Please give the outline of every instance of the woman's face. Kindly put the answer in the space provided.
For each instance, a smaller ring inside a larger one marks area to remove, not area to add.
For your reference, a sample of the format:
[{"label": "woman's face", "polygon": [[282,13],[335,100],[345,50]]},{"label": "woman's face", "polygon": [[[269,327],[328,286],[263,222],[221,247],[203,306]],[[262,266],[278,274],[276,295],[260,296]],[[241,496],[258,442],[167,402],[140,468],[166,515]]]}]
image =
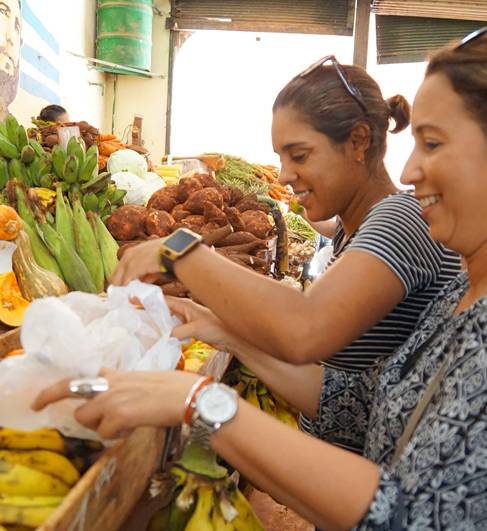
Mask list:
[{"label": "woman's face", "polygon": [[280,157],[281,165],[280,182],[285,185],[291,185],[300,204],[306,209],[308,217],[313,221],[325,220],[342,213],[347,207],[357,189],[351,156],[348,152],[347,142],[341,145],[336,145],[324,134],[317,131],[309,124],[302,121],[294,109],[287,107],[280,107],[274,112],[272,127],[272,138],[274,150]]},{"label": "woman's face", "polygon": [[404,169],[401,181],[405,184],[413,184],[422,208],[422,215],[429,224],[432,237],[468,258],[478,251],[487,241],[487,218],[485,214],[487,202],[487,138],[480,125],[465,108],[462,98],[456,93],[447,77],[443,74],[434,74],[427,77],[421,86],[415,99],[412,114],[412,130],[415,140],[415,147]]}]

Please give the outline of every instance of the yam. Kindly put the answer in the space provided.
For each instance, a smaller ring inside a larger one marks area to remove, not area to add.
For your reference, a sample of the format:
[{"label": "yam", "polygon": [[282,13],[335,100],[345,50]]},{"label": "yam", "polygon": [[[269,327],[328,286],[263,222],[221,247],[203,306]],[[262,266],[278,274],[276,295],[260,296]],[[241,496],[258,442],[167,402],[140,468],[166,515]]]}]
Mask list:
[{"label": "yam", "polygon": [[149,209],[145,219],[145,229],[148,235],[156,235],[160,237],[164,237],[169,235],[172,231],[175,221],[169,213],[165,211],[157,210],[153,209]]},{"label": "yam", "polygon": [[203,214],[204,210],[204,203],[209,202],[215,205],[218,209],[223,209],[223,200],[222,196],[219,191],[215,188],[208,187],[195,192],[190,195],[187,200],[184,204],[185,209],[188,210],[194,214]]}]

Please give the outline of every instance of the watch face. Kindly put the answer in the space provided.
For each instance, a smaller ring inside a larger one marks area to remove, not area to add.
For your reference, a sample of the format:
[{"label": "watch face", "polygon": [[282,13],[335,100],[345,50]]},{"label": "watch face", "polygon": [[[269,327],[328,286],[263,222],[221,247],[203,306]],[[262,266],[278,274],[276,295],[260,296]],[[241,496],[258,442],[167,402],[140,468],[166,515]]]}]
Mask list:
[{"label": "watch face", "polygon": [[196,402],[196,407],[200,416],[205,421],[212,424],[221,424],[228,421],[233,418],[236,413],[238,404],[236,395],[234,391],[226,386],[221,384],[210,384],[203,389],[198,395]]},{"label": "watch face", "polygon": [[170,236],[164,241],[165,246],[173,250],[174,252],[179,253],[185,249],[190,244],[195,241],[195,236],[187,232],[180,230],[178,230]]}]

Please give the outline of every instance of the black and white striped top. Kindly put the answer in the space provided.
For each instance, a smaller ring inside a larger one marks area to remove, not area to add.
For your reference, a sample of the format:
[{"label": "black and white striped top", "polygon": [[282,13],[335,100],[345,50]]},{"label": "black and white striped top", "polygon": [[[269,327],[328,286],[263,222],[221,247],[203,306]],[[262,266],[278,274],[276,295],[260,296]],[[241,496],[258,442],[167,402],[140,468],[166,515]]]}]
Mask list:
[{"label": "black and white striped top", "polygon": [[427,224],[420,215],[421,209],[417,200],[409,192],[399,192],[383,199],[370,210],[360,227],[341,249],[344,233],[340,223],[333,240],[334,251],[330,259],[328,267],[348,250],[359,250],[372,254],[390,267],[404,285],[405,291],[404,299],[380,322],[343,350],[332,357],[325,365],[342,369],[360,370],[374,364],[377,358],[391,353],[406,340],[416,326],[420,314],[446,284],[456,276],[460,269],[460,259],[458,255],[446,249],[440,244],[432,241]]},{"label": "black and white striped top", "polygon": [[413,332],[423,311],[435,297],[460,271],[460,257],[431,239],[427,225],[421,216],[421,210],[418,202],[410,193],[400,192],[382,199],[369,211],[361,225],[345,244],[343,228],[339,223],[333,242],[334,251],[328,263],[328,268],[347,251],[354,250],[370,253],[390,267],[405,286],[405,294],[403,299],[390,314],[344,349],[322,364],[324,368],[321,398],[315,421],[300,415],[301,429],[319,438],[352,451],[362,453],[367,432],[370,404],[374,384],[368,376],[368,369],[394,352]]}]

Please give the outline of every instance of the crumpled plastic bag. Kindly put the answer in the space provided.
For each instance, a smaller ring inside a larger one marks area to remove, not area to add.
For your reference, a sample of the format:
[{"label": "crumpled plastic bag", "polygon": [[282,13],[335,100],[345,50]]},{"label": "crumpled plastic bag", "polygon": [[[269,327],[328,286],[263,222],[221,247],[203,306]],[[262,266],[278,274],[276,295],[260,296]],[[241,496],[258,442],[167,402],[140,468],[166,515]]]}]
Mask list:
[{"label": "crumpled plastic bag", "polygon": [[[96,377],[102,368],[149,371],[170,370],[175,368],[181,354],[181,342],[170,336],[173,327],[178,322],[170,313],[160,288],[136,280],[123,287],[109,286],[106,299],[90,294],[75,292],[57,298],[50,297],[34,301],[26,311],[20,338],[26,355],[9,358],[0,363],[0,425],[25,430],[31,430],[41,427],[55,427],[67,436],[94,439],[100,439],[95,432],[85,429],[74,420],[73,411],[81,404],[80,399],[68,399],[52,405],[40,412],[33,412],[29,406],[40,391],[63,378]],[[145,308],[138,308],[129,301],[136,296]]]}]

